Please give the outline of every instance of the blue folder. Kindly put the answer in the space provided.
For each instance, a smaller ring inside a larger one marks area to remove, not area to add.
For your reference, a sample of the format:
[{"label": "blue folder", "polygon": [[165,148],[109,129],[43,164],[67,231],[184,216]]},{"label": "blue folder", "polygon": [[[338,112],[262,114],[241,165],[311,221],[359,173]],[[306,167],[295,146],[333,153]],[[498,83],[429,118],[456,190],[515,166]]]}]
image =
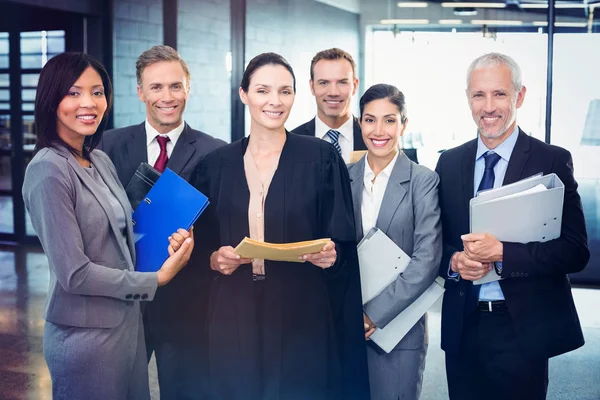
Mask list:
[{"label": "blue folder", "polygon": [[171,170],[167,168],[153,186],[133,214],[136,257],[136,270],[143,272],[156,272],[168,257],[168,237],[179,228],[189,229],[209,204],[208,198]]}]

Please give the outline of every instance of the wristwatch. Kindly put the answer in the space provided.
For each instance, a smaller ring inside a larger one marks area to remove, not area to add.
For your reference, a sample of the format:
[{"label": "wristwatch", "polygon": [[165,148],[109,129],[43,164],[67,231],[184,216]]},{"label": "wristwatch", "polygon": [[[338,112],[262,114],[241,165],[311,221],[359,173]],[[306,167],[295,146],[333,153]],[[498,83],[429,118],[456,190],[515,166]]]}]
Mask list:
[{"label": "wristwatch", "polygon": [[493,263],[495,271],[499,277],[500,275],[501,277],[502,269],[502,263],[495,262]]}]

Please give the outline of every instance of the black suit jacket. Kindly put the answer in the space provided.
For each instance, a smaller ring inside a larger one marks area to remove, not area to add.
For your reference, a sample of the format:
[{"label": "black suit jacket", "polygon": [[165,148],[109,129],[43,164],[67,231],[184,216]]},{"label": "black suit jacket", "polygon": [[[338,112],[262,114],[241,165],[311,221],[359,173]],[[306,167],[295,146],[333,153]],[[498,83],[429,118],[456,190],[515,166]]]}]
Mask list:
[{"label": "black suit jacket", "polygon": [[[545,359],[576,349],[585,343],[572,296],[570,282],[566,274],[582,271],[589,259],[585,222],[581,202],[573,172],[572,158],[569,152],[559,147],[550,145],[528,136],[520,129],[517,141],[509,162],[503,184],[508,184],[541,172],[545,174],[556,173],[565,186],[564,205],[560,238],[543,243],[503,243],[503,263],[501,287],[516,334],[523,351],[531,356]],[[442,218],[444,250],[439,274],[446,279],[446,289],[442,309],[442,347],[446,352],[456,353],[460,350],[467,293],[471,290],[472,282],[461,279],[457,281],[447,278],[449,262],[453,252],[464,250],[460,235],[469,233],[469,202],[474,192],[474,169],[477,144],[476,139],[441,154],[436,170],[440,177],[439,195]]]},{"label": "black suit jacket", "polygon": [[[181,271],[169,284],[157,290],[154,301],[149,303],[146,309],[148,316],[147,322],[152,326],[152,331],[164,339],[188,337],[202,327],[204,307],[206,302],[201,296],[205,289],[207,279],[204,275],[204,268],[192,268],[188,266]],[[99,148],[108,154],[115,165],[120,182],[126,187],[141,162],[147,162],[147,152],[145,122],[138,125],[115,129],[104,132]],[[166,166],[188,181],[192,173],[201,159],[213,150],[226,144],[225,142],[199,131],[193,129],[186,123],[183,131],[177,142]]]},{"label": "black suit jacket", "polygon": [[[353,116],[353,141],[354,151],[361,150],[368,150],[363,140],[360,125],[357,118]],[[295,128],[292,133],[303,135],[311,136],[315,136],[315,117],[313,119]]]}]

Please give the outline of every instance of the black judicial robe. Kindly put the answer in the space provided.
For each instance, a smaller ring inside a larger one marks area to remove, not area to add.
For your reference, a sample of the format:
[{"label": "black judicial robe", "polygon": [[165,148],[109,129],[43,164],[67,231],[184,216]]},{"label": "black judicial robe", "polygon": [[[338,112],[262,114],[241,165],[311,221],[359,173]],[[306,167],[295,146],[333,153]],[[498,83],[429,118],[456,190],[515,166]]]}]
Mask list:
[{"label": "black judicial robe", "polygon": [[[354,218],[349,176],[343,160],[329,143],[316,138],[287,133],[286,141],[265,201],[265,241],[284,243],[330,237],[336,243],[337,262],[326,271],[309,263],[296,263],[265,261],[266,280],[253,283],[251,264],[242,265],[230,276],[215,273],[211,286],[208,321],[208,373],[211,400],[229,399],[334,400],[369,399],[369,392],[358,262],[356,250]],[[192,182],[201,191],[209,197],[210,205],[196,224],[196,256],[207,257],[221,246],[235,246],[249,233],[248,216],[249,192],[245,176],[243,157],[248,145],[248,139],[244,138],[211,153],[199,164]],[[260,284],[262,296],[257,300],[255,291]]]}]

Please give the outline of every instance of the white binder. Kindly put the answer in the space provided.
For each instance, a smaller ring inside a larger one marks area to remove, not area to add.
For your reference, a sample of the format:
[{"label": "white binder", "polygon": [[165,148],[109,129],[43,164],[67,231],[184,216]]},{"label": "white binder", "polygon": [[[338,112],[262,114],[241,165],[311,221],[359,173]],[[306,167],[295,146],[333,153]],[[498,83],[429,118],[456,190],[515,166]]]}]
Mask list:
[{"label": "white binder", "polygon": [[[545,242],[559,237],[561,232],[562,216],[564,197],[564,185],[555,173],[544,176],[538,175],[517,182],[484,192],[470,201],[470,227],[472,233],[488,233],[493,235],[501,241],[521,243],[538,242]],[[493,269],[480,280],[474,281],[474,285],[496,281],[500,278]]]},{"label": "white binder", "polygon": [[360,242],[357,248],[359,261],[363,304],[365,304],[376,296],[391,283],[405,270],[410,261],[410,257],[399,247],[383,232],[374,226]]},{"label": "white binder", "polygon": [[444,293],[444,278],[438,277],[423,294],[404,310],[382,329],[378,327],[369,338],[387,353],[391,352],[410,330]]},{"label": "white binder", "polygon": [[[367,234],[358,245],[358,252],[361,280],[363,304],[365,304],[379,294],[405,270],[410,261],[410,257],[378,228],[374,227]],[[442,277],[438,279],[414,302],[404,310],[382,329],[378,327],[369,338],[383,350],[388,353],[394,348],[444,292],[444,282]]]}]

